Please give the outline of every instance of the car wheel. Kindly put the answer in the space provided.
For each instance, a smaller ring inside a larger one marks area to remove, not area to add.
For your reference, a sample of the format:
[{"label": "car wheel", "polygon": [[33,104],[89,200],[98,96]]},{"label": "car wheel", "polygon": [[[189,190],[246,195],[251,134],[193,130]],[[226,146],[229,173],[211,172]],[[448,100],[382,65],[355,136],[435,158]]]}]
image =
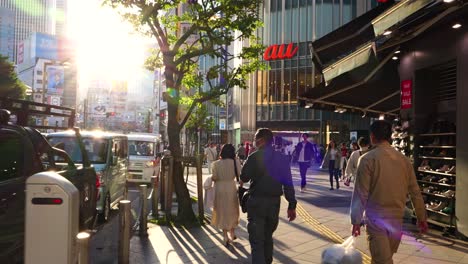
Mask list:
[{"label": "car wheel", "polygon": [[99,222],[102,223],[106,222],[109,220],[111,208],[110,210],[110,198],[109,194],[107,194],[104,202],[104,206],[102,211],[99,215]]}]

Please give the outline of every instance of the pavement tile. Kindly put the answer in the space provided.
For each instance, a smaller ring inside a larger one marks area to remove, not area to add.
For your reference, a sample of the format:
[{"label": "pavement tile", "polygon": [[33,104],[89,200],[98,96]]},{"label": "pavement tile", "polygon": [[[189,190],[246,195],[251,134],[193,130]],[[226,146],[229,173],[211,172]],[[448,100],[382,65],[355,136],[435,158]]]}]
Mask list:
[{"label": "pavement tile", "polygon": [[411,256],[400,262],[402,264],[449,264],[458,263],[456,262],[444,261],[436,259],[432,259],[423,257],[413,256]]}]

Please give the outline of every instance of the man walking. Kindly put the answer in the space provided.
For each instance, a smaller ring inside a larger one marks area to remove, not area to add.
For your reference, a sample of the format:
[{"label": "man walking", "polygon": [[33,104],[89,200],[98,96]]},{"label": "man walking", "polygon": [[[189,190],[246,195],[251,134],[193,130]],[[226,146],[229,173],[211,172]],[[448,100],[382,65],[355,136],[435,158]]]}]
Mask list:
[{"label": "man walking", "polygon": [[301,136],[303,140],[303,141],[298,143],[295,148],[294,152],[296,157],[295,158],[297,161],[299,165],[300,172],[301,178],[301,192],[304,192],[306,187],[306,176],[307,170],[310,166],[312,159],[314,156],[314,151],[312,143],[308,141],[308,134],[304,132]]},{"label": "man walking", "polygon": [[358,163],[359,158],[368,151],[369,146],[369,142],[368,138],[362,137],[360,137],[358,141],[359,150],[356,150],[351,153],[348,163],[345,170],[345,177],[346,179],[344,184],[349,187],[351,181],[353,183],[356,176]]},{"label": "man walking", "polygon": [[207,161],[208,171],[210,175],[211,173],[211,165],[213,161],[217,160],[217,151],[216,146],[214,143],[211,143],[205,148],[204,153]]},{"label": "man walking", "polygon": [[240,159],[241,163],[241,165],[244,161],[246,157],[246,150],[244,146],[242,145],[244,144],[239,144],[238,147],[236,154],[239,159]]},{"label": "man walking", "polygon": [[371,142],[374,148],[362,156],[359,160],[354,191],[351,204],[351,211],[352,235],[359,236],[364,210],[367,218],[366,228],[368,241],[373,264],[393,264],[392,256],[397,251],[402,235],[402,224],[407,194],[410,194],[418,220],[418,226],[421,232],[426,232],[428,228],[425,207],[413,169],[409,159],[396,150],[390,145],[391,135],[391,124],[384,120],[374,121],[370,128],[370,134]]},{"label": "man walking", "polygon": [[279,220],[280,198],[283,193],[289,203],[287,214],[289,221],[293,221],[296,217],[296,202],[290,167],[288,159],[284,154],[274,151],[272,146],[273,134],[270,129],[262,128],[255,133],[254,141],[257,151],[250,155],[243,166],[240,178],[244,182],[251,181],[250,190],[251,195],[247,203],[248,229],[252,255],[252,263],[259,264],[272,263],[273,257],[273,240],[272,236],[278,225]]}]

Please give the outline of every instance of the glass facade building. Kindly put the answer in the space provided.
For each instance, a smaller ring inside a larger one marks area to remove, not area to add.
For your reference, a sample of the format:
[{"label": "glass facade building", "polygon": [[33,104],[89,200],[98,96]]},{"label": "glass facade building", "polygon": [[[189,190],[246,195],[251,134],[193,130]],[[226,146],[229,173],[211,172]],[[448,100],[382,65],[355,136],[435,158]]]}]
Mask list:
[{"label": "glass facade building", "polygon": [[257,33],[265,46],[285,44],[285,51],[288,44],[293,43],[293,47],[298,48],[296,54],[290,59],[281,59],[265,61],[270,69],[263,71],[258,71],[251,83],[255,91],[256,123],[256,127],[269,127],[277,131],[313,131],[324,131],[322,120],[341,120],[346,121],[350,129],[367,129],[369,121],[364,120],[359,116],[344,114],[333,113],[299,107],[297,97],[313,87],[320,82],[321,75],[315,70],[308,44],[343,25],[377,5],[377,1],[372,0],[265,0],[260,13],[265,24]]}]

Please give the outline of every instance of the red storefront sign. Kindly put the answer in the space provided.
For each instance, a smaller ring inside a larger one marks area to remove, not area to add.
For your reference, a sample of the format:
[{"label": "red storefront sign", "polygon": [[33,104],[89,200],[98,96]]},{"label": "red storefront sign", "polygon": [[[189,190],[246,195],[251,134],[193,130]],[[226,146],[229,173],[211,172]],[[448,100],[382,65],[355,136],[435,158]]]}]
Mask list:
[{"label": "red storefront sign", "polygon": [[289,43],[291,44],[288,44],[286,49],[285,51],[286,44],[277,45],[279,44],[277,44],[269,46],[265,51],[263,56],[264,60],[270,61],[268,60],[287,59],[291,59],[297,53],[298,49],[298,47],[297,47],[293,49],[293,43]]},{"label": "red storefront sign", "polygon": [[403,80],[401,84],[401,109],[408,109],[412,107],[412,80]]}]

